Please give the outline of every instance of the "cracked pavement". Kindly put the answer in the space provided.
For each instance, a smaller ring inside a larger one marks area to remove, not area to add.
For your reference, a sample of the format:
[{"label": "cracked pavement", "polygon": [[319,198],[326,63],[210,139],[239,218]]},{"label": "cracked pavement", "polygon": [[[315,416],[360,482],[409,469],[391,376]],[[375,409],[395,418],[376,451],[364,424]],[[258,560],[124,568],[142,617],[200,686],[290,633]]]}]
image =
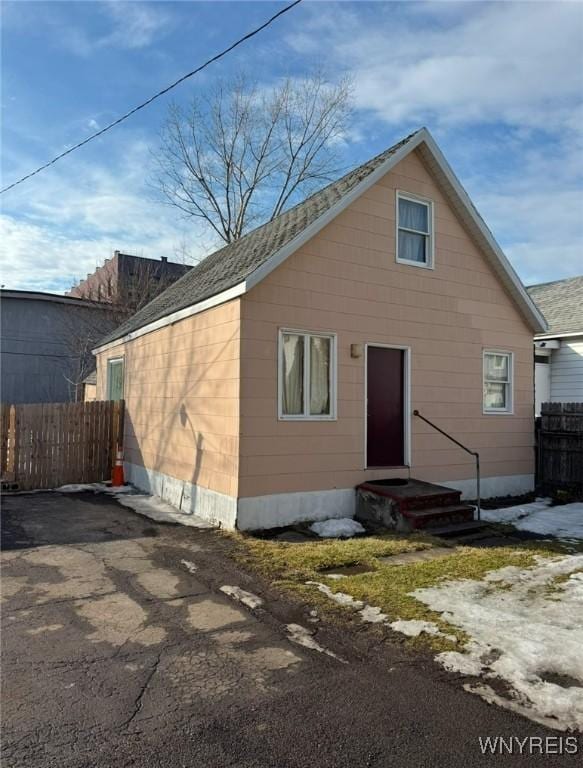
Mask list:
[{"label": "cracked pavement", "polygon": [[[2,639],[3,765],[7,768],[115,766],[236,766],[240,768],[271,766],[463,766],[484,764],[493,758],[479,754],[478,735],[555,735],[515,715],[492,707],[461,690],[458,680],[441,672],[428,657],[411,654],[404,645],[371,628],[308,623],[310,605],[292,603],[230,560],[230,541],[215,532],[157,524],[138,516],[106,495],[38,493],[4,497],[2,515]],[[326,654],[291,644],[285,626],[289,623],[311,628]],[[250,609],[220,591],[223,585],[233,585],[262,597],[262,606]],[[525,755],[497,757],[502,765],[524,765]],[[533,757],[528,765],[549,764],[547,756]],[[581,758],[562,756],[561,766]]]}]

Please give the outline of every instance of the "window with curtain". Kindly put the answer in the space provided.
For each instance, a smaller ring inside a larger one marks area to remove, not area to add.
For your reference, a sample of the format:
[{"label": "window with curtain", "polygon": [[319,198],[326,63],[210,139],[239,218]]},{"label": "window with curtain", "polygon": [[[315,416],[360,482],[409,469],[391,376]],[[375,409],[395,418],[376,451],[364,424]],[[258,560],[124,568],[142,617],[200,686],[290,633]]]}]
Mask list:
[{"label": "window with curtain", "polygon": [[397,261],[428,267],[432,266],[432,203],[414,199],[398,193],[397,200]]},{"label": "window with curtain", "polygon": [[335,336],[327,335],[281,331],[279,344],[280,376],[279,413],[282,418],[297,419],[323,419],[335,417],[334,388],[334,380],[333,371],[335,351],[334,345]]},{"label": "window with curtain", "polygon": [[512,408],[512,354],[507,352],[487,351],[484,354],[483,408],[485,412],[510,412]]},{"label": "window with curtain", "polygon": [[119,359],[109,360],[107,366],[107,400],[120,400],[124,398],[124,362],[121,358]]}]

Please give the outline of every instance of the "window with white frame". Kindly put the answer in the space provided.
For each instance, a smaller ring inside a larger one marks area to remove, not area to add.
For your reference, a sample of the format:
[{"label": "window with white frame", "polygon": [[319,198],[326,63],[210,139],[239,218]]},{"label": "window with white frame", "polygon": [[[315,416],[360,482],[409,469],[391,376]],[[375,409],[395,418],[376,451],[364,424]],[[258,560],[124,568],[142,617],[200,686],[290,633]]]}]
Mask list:
[{"label": "window with white frame", "polygon": [[433,205],[431,201],[424,200],[398,192],[397,197],[397,261],[403,263],[429,268],[433,266]]},{"label": "window with white frame", "polygon": [[494,413],[507,413],[512,411],[512,387],[513,365],[512,353],[499,351],[485,351],[483,367],[483,407],[485,412]]},{"label": "window with white frame", "polygon": [[107,365],[107,400],[120,400],[124,398],[124,362],[123,358],[109,359]]},{"label": "window with white frame", "polygon": [[336,409],[335,396],[336,337],[332,334],[319,334],[288,330],[281,330],[279,334],[279,416],[283,419],[307,419],[311,420],[334,419]]}]

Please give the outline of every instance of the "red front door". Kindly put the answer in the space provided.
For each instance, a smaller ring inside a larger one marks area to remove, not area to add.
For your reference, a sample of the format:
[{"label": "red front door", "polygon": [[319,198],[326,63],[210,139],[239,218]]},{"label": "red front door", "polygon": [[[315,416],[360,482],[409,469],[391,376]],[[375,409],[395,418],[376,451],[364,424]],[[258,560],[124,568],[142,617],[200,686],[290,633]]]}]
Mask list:
[{"label": "red front door", "polygon": [[405,462],[404,451],[404,386],[405,350],[368,346],[367,354],[367,467],[380,467],[403,466]]}]

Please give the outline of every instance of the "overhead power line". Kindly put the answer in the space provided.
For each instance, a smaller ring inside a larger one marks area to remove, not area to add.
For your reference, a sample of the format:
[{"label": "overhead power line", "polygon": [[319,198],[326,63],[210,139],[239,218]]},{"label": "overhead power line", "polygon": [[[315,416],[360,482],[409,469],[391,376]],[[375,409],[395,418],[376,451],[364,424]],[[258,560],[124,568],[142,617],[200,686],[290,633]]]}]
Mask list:
[{"label": "overhead power line", "polygon": [[130,110],[103,128],[97,131],[82,141],[73,146],[19,179],[0,190],[1,195],[46,169],[64,157],[70,154],[110,130],[150,104],[183,82],[206,68],[226,55],[237,47],[253,37],[272,24],[273,22],[299,4],[303,0],[295,0],[293,2],[276,13],[262,24],[233,43],[228,47],[206,61],[201,65],[181,77],[140,104]]}]

